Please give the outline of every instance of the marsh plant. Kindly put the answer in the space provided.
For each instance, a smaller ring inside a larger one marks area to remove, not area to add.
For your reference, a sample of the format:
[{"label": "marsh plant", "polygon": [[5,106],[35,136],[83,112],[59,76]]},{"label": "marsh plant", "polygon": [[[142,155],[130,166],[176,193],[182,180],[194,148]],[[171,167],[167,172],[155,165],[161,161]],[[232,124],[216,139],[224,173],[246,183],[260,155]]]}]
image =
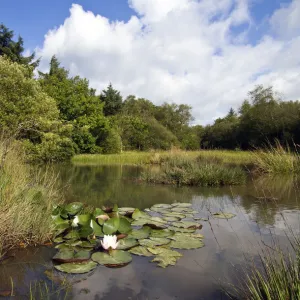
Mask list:
[{"label": "marsh plant", "polygon": [[51,216],[53,205],[59,202],[59,198],[57,190],[55,186],[55,178],[47,172],[43,174],[36,173],[32,173],[29,166],[24,163],[23,157],[16,145],[11,145],[7,148],[4,142],[0,142],[0,155],[2,162],[0,172],[0,249],[3,255],[8,250],[15,247],[21,246],[40,244],[50,239],[52,225]]},{"label": "marsh plant", "polygon": [[243,184],[246,180],[246,173],[241,167],[232,167],[222,164],[217,163],[218,160],[212,162],[202,158],[196,159],[192,159],[187,156],[172,156],[165,159],[159,170],[154,170],[149,168],[143,172],[141,177],[144,181],[152,183],[197,186],[211,186],[234,185]]}]

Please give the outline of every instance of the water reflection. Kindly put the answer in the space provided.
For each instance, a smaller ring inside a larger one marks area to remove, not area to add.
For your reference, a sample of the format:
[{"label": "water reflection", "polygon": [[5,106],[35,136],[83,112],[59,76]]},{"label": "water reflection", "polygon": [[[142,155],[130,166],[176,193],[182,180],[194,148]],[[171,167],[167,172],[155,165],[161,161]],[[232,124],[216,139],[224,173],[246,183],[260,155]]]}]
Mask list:
[{"label": "water reflection", "polygon": [[[55,172],[59,173],[58,180],[67,201],[79,201],[96,206],[111,203],[117,203],[121,206],[132,206],[144,209],[156,203],[191,202],[201,217],[209,218],[209,222],[203,222],[203,228],[201,232],[205,237],[205,248],[189,251],[182,251],[183,255],[176,266],[165,269],[157,268],[155,264],[149,263],[150,259],[135,256],[133,262],[125,268],[119,269],[110,269],[98,266],[93,273],[83,277],[86,279],[76,283],[70,296],[73,299],[186,299],[194,300],[205,299],[226,299],[220,290],[220,282],[223,284],[236,282],[238,275],[237,269],[243,268],[249,259],[256,257],[262,243],[271,244],[276,236],[276,241],[282,245],[287,245],[286,228],[287,224],[297,231],[299,227],[298,181],[290,178],[271,178],[249,179],[247,185],[235,187],[209,188],[181,188],[170,186],[142,184],[138,179],[141,171],[141,167],[115,166],[83,166],[61,165],[55,167]],[[44,278],[44,264],[51,268],[50,260],[55,250],[43,248],[24,251],[12,265],[0,266],[0,284],[8,283],[11,275],[23,296],[30,280]],[[221,211],[235,213],[236,217],[230,220],[213,219],[210,214]],[[17,264],[22,261],[34,263],[22,264],[22,268]]]}]

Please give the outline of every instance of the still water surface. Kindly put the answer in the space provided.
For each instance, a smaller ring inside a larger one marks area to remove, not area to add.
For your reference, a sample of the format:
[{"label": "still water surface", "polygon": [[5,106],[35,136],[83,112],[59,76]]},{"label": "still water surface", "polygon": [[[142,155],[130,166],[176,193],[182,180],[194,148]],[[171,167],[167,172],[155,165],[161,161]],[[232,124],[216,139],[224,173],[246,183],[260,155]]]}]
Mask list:
[{"label": "still water surface", "polygon": [[[68,278],[68,280],[77,281],[69,295],[70,299],[190,299],[226,299],[221,290],[228,283],[236,283],[244,267],[252,258],[256,259],[262,243],[271,245],[274,239],[284,247],[288,247],[286,224],[290,225],[296,233],[300,231],[299,219],[298,182],[290,177],[250,179],[246,186],[215,188],[193,188],[143,184],[138,180],[142,170],[140,167],[118,166],[83,166],[61,165],[55,168],[67,202],[78,201],[95,206],[116,203],[120,206],[131,206],[143,209],[158,203],[191,202],[194,209],[199,211],[201,216],[209,218],[209,222],[203,222],[203,227],[200,231],[205,237],[205,248],[182,251],[183,256],[174,267],[163,269],[159,268],[147,258],[134,256],[132,264],[120,269],[111,269],[98,266],[95,271],[87,275]],[[44,271],[52,268],[51,259],[56,250],[45,247],[16,251],[16,258],[0,266],[0,285],[2,289],[9,285],[11,275],[16,287],[16,299],[24,299],[28,292],[29,283],[33,280],[47,280]],[[213,219],[210,214],[221,211],[235,213],[236,217],[230,220]],[[55,295],[53,299],[59,299]]]}]

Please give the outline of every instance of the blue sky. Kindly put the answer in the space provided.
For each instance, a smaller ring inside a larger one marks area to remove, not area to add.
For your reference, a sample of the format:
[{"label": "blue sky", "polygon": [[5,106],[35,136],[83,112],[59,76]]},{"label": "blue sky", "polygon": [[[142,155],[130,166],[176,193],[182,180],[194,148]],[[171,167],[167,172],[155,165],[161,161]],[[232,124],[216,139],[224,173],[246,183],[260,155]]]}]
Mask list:
[{"label": "blue sky", "polygon": [[[9,28],[14,30],[16,34],[20,34],[24,39],[26,48],[34,49],[37,46],[42,46],[45,34],[51,29],[62,24],[69,15],[69,9],[73,3],[80,4],[86,10],[90,10],[95,14],[99,14],[112,20],[120,20],[127,21],[135,12],[130,8],[127,0],[79,0],[75,1],[69,0],[31,0],[27,1],[21,0],[10,0],[8,1],[0,0],[0,22],[3,22]],[[263,21],[282,5],[287,4],[292,0],[253,0],[251,6],[252,16],[258,26],[249,32],[250,42],[255,43],[268,28]],[[245,29],[243,27],[235,29],[238,31]]]},{"label": "blue sky", "polygon": [[[271,85],[288,100],[300,100],[300,0],[130,0],[131,9],[127,0],[79,0],[75,2],[71,0],[0,0],[0,21],[23,37],[26,50],[36,50],[37,57],[41,58],[39,69],[43,72],[47,72],[51,58],[54,54],[72,76],[77,75],[88,79],[92,87],[100,91],[111,82],[125,97],[132,94],[146,98],[158,105],[165,101],[192,105],[196,123],[205,124],[227,113],[230,108],[238,109],[248,92],[258,84]],[[114,20],[125,21],[114,25]],[[50,29],[52,34],[46,35]]]}]

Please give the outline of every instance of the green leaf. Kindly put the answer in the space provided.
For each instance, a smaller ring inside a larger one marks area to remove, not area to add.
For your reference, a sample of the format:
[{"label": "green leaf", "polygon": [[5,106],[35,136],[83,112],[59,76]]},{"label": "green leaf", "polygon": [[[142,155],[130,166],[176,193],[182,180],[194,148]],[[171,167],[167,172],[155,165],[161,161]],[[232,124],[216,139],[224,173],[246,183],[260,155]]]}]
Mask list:
[{"label": "green leaf", "polygon": [[[171,248],[184,249],[193,249],[200,248],[204,246],[204,244],[202,240],[198,238],[193,238],[188,236],[182,235],[180,238],[179,235],[176,239],[171,241],[170,246]],[[174,235],[172,238],[174,239]]]},{"label": "green leaf", "polygon": [[145,239],[139,240],[139,244],[142,246],[153,248],[153,247],[162,245],[166,245],[170,243],[170,240],[166,238],[151,238],[150,236],[150,239]]},{"label": "green leaf", "polygon": [[150,261],[153,262],[158,262],[158,266],[163,267],[161,268],[165,268],[170,265],[175,265],[177,261],[177,258],[173,256],[167,257],[169,256],[159,256],[161,255],[157,256],[152,260]]},{"label": "green leaf", "polygon": [[179,222],[174,222],[173,221],[172,226],[188,229],[201,229],[202,227],[202,225],[200,223],[188,221],[183,221]]},{"label": "green leaf", "polygon": [[90,224],[90,223],[92,216],[91,214],[84,214],[80,215],[77,215],[73,220],[72,225],[74,224],[78,224],[82,226],[89,226]]},{"label": "green leaf", "polygon": [[172,206],[173,207],[188,208],[192,206],[192,204],[190,203],[173,203]]},{"label": "green leaf", "polygon": [[74,216],[79,213],[82,209],[83,208],[83,204],[80,202],[72,202],[74,203],[67,204],[64,209],[66,210],[69,215]]},{"label": "green leaf", "polygon": [[150,209],[152,210],[152,208],[158,208],[165,209],[172,208],[172,205],[168,204],[157,204],[153,205]]},{"label": "green leaf", "polygon": [[145,256],[148,257],[153,256],[153,254],[147,250],[148,249],[142,246],[138,246],[136,247],[135,247],[129,250],[129,252],[135,255],[141,256]]},{"label": "green leaf", "polygon": [[54,239],[53,242],[56,243],[60,243],[64,242],[63,238],[62,237],[58,237]]},{"label": "green leaf", "polygon": [[131,256],[128,252],[120,250],[113,250],[108,253],[110,254],[103,252],[99,252],[95,253],[92,256],[92,260],[102,265],[104,265],[110,267],[118,267],[126,265],[132,261],[132,257]]},{"label": "green leaf", "polygon": [[116,204],[114,204],[113,208],[113,212],[118,212],[118,205]]},{"label": "green leaf", "polygon": [[168,222],[175,222],[180,220],[180,218],[172,216],[173,217],[166,216],[162,218],[164,219],[163,220],[167,221]]},{"label": "green leaf", "polygon": [[231,213],[225,213],[219,212],[221,213],[215,213],[213,214],[214,218],[225,219],[230,219],[236,216],[235,214]]},{"label": "green leaf", "polygon": [[120,219],[118,218],[112,218],[108,220],[103,224],[103,231],[105,235],[111,235],[117,232],[118,229],[120,224]]},{"label": "green leaf", "polygon": [[151,228],[144,226],[146,227],[144,227],[140,229],[135,229],[130,232],[128,236],[128,238],[140,239],[144,239],[149,237],[151,230]]},{"label": "green leaf", "polygon": [[87,273],[91,271],[96,268],[97,265],[98,264],[92,261],[88,261],[90,262],[78,263],[67,263],[59,265],[54,266],[56,269],[62,272],[76,274],[80,274]]},{"label": "green leaf", "polygon": [[82,238],[87,238],[91,235],[92,235],[94,231],[93,228],[89,227],[83,227],[79,229],[78,233],[81,239]]},{"label": "green leaf", "polygon": [[193,213],[193,210],[188,208],[180,207],[175,207],[171,209],[172,212],[185,213]]},{"label": "green leaf", "polygon": [[94,218],[95,218],[101,215],[107,215],[103,210],[99,208],[95,208],[94,212],[93,213]]},{"label": "green leaf", "polygon": [[122,239],[118,241],[118,245],[117,249],[120,250],[127,250],[132,248],[140,244],[138,242],[136,239],[130,238],[125,238],[123,239]]},{"label": "green leaf", "polygon": [[169,213],[163,213],[163,217],[175,217],[180,219],[184,219],[186,217],[185,214],[175,212],[171,212]]},{"label": "green leaf", "polygon": [[167,256],[172,257],[170,256],[176,257],[180,257],[184,256],[180,253],[176,251],[169,249],[161,247],[151,248],[148,247],[147,250],[153,254],[163,256]]},{"label": "green leaf", "polygon": [[62,263],[71,263],[71,262],[75,263],[79,262],[88,261],[90,258],[90,252],[88,251],[83,250],[81,251],[75,252],[72,250],[62,250],[58,252],[53,258],[54,261]]},{"label": "green leaf", "polygon": [[128,220],[123,217],[121,217],[120,220],[120,222],[118,230],[121,233],[125,233],[125,234],[129,233],[132,229],[131,224]]},{"label": "green leaf", "polygon": [[66,235],[62,238],[67,239],[73,240],[80,239],[80,237],[78,232],[79,231],[73,230],[71,231]]},{"label": "green leaf", "polygon": [[95,234],[95,236],[99,237],[103,237],[104,235],[102,229],[103,228],[99,225],[98,224],[96,221],[92,220],[91,219],[90,225],[93,230],[94,234]]},{"label": "green leaf", "polygon": [[162,229],[164,230],[152,230],[150,236],[153,237],[164,238],[169,237],[173,235],[174,235],[175,232],[167,229]]},{"label": "green leaf", "polygon": [[162,219],[158,217],[149,217],[151,218],[143,219],[145,218],[140,218],[136,220],[131,223],[132,226],[140,226],[147,225],[152,228],[157,229],[163,229],[167,227],[167,222]]},{"label": "green leaf", "polygon": [[133,219],[136,220],[141,218],[145,219],[150,218],[150,217],[151,216],[146,213],[141,211],[137,208],[136,208],[133,213],[132,216]]},{"label": "green leaf", "polygon": [[132,215],[135,209],[136,208],[128,207],[121,207],[123,208],[119,208],[119,212],[121,215],[130,216]]},{"label": "green leaf", "polygon": [[196,229],[192,228],[189,228],[185,229],[187,228],[183,228],[172,226],[171,226],[167,229],[172,230],[176,232],[188,233],[192,233],[195,232]]},{"label": "green leaf", "polygon": [[79,246],[82,248],[93,249],[96,245],[97,244],[96,241],[92,240],[90,241],[82,241],[81,245]]}]

